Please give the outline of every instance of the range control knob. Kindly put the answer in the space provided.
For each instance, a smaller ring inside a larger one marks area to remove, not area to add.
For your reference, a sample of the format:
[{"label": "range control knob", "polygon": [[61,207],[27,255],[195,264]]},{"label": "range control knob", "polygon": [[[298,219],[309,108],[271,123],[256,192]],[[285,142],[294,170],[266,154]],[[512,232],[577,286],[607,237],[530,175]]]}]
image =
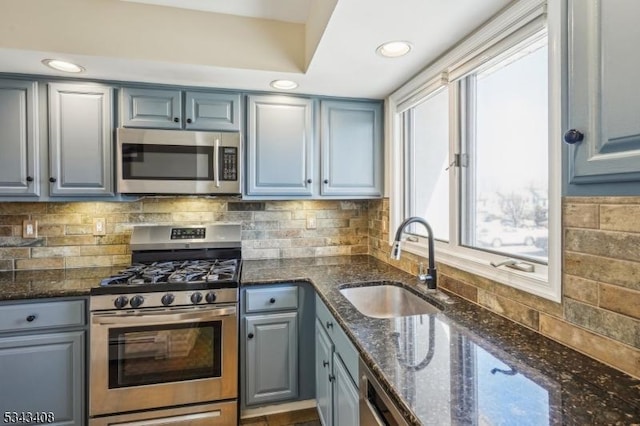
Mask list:
[{"label": "range control knob", "polygon": [[127,305],[129,301],[127,297],[125,296],[119,296],[115,299],[114,303],[115,307],[119,309],[121,309],[125,307]]},{"label": "range control knob", "polygon": [[138,295],[136,295],[130,300],[130,304],[132,308],[137,308],[141,306],[144,302],[144,298],[142,296]]},{"label": "range control knob", "polygon": [[213,292],[209,292],[208,294],[207,292],[206,299],[207,303],[213,303],[215,302],[217,297],[215,293]]},{"label": "range control knob", "polygon": [[175,297],[173,294],[169,293],[166,294],[161,297],[161,302],[164,306],[168,306],[170,305],[175,301]]},{"label": "range control knob", "polygon": [[196,292],[191,295],[190,299],[193,304],[197,304],[201,302],[203,298],[202,294],[200,292]]}]

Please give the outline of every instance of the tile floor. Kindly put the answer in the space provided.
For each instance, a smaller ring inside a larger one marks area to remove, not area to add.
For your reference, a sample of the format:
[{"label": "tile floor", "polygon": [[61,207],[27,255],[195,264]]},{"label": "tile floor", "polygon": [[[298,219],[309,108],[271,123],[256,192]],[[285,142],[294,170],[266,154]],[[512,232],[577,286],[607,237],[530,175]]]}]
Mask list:
[{"label": "tile floor", "polygon": [[315,408],[308,409],[291,412],[282,413],[243,419],[241,420],[240,425],[243,426],[319,426],[321,425]]}]

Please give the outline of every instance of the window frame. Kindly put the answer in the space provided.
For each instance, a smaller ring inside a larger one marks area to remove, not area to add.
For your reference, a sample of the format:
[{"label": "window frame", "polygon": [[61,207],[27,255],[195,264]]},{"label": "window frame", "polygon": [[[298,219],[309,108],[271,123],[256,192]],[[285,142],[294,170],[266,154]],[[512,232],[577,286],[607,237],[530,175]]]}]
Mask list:
[{"label": "window frame", "polygon": [[[466,120],[464,102],[463,77],[479,68],[484,64],[506,54],[546,27],[548,42],[548,70],[549,158],[548,262],[546,266],[536,262],[536,271],[532,273],[523,272],[504,267],[493,267],[489,263],[509,258],[504,254],[491,253],[461,245],[461,172],[460,167],[451,167],[449,175],[449,209],[450,215],[449,242],[435,241],[436,261],[556,302],[561,302],[561,252],[562,248],[561,219],[561,145],[560,141],[562,104],[561,87],[561,0],[523,0],[513,4],[480,28],[458,45],[392,94],[387,99],[386,118],[389,144],[388,193],[390,200],[390,222],[389,245],[393,243],[395,231],[403,219],[405,204],[404,188],[407,172],[404,168],[403,112],[422,102],[446,85],[449,92],[449,157],[461,152]],[[426,238],[419,236],[416,241],[407,241],[403,238],[402,249],[427,258]]]}]

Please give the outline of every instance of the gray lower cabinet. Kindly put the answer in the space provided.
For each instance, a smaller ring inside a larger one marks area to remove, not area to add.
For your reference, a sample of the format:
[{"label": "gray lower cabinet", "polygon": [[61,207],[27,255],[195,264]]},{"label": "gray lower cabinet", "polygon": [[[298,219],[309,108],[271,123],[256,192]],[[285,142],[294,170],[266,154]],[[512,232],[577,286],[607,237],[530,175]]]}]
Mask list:
[{"label": "gray lower cabinet", "polygon": [[320,105],[321,129],[321,156],[322,160],[321,177],[321,195],[350,196],[367,196],[378,197],[382,196],[383,184],[383,169],[382,104],[377,102],[335,101],[323,100]]},{"label": "gray lower cabinet", "polygon": [[[632,49],[621,47],[636,45],[640,40],[640,31],[635,18],[640,15],[640,2],[629,1],[569,0],[568,6],[569,18],[568,112],[567,129],[578,131],[583,135],[583,141],[575,131],[564,135],[567,143],[569,184],[581,185],[583,190],[589,184],[599,184],[640,181],[640,122],[636,113],[640,108],[640,86],[632,83],[636,78],[636,71],[640,65],[640,56]],[[597,185],[593,195],[609,195],[608,185],[601,185],[598,192]],[[636,184],[633,192],[639,194],[640,190]],[[573,193],[570,185],[569,194]]]},{"label": "gray lower cabinet", "polygon": [[231,131],[240,131],[240,95],[235,93],[200,91],[184,91],[176,89],[122,88],[122,102],[121,123],[122,127],[200,130]]},{"label": "gray lower cabinet", "polygon": [[110,196],[114,194],[113,171],[113,113],[113,87],[90,84],[64,83],[49,83],[49,150],[50,168],[49,172],[50,194],[54,196]]},{"label": "gray lower cabinet", "polygon": [[[0,409],[6,423],[23,424],[32,423],[71,426],[81,426],[86,424],[85,400],[85,362],[86,316],[84,300],[51,302],[45,301],[4,304],[0,305]],[[28,416],[32,416],[32,421],[28,422]]]},{"label": "gray lower cabinet", "polygon": [[297,334],[297,312],[287,312],[274,314],[254,315],[246,318],[246,366],[247,370],[246,393],[248,405],[292,399],[296,398],[298,393],[298,366],[297,353],[298,349]]},{"label": "gray lower cabinet", "polygon": [[348,338],[337,322],[320,299],[316,296],[316,368],[316,404],[321,422],[325,426],[349,426],[359,424],[359,394],[357,385],[358,371],[358,354]]},{"label": "gray lower cabinet", "polygon": [[313,100],[304,98],[262,95],[249,95],[247,99],[247,195],[288,196],[310,196],[313,192],[313,169],[312,165],[314,144],[313,119]]},{"label": "gray lower cabinet", "polygon": [[40,186],[39,179],[38,132],[37,83],[33,81],[0,79],[0,128],[2,132],[1,140],[0,171],[0,196],[6,196],[39,195]]}]

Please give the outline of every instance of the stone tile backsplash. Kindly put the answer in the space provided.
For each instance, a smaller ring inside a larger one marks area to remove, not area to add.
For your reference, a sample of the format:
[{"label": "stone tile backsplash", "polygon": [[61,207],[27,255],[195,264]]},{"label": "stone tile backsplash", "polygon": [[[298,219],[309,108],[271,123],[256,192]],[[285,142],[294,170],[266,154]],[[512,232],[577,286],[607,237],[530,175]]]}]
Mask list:
[{"label": "stone tile backsplash", "polygon": [[[130,263],[129,237],[133,226],[139,224],[194,224],[216,221],[242,222],[243,256],[248,259],[315,257],[337,255],[369,254],[411,273],[417,273],[417,265],[423,259],[406,252],[399,262],[389,260],[389,200],[335,201],[242,201],[235,198],[186,198],[157,197],[128,202],[0,202],[0,270],[54,269],[125,265]],[[636,377],[640,377],[640,197],[570,197],[563,200],[563,302],[555,303],[443,264],[438,264],[440,287]],[[39,221],[37,239],[22,239],[22,221],[26,219]],[[106,218],[106,236],[93,236],[93,220],[97,217]]]},{"label": "stone tile backsplash", "polygon": [[[640,377],[640,197],[570,197],[563,200],[563,303],[555,303],[443,264],[438,264],[440,286],[462,297],[636,377]],[[417,264],[425,260],[406,252],[400,262],[389,260],[388,230],[389,200],[371,201],[369,213],[370,254],[382,260],[393,264],[411,273],[417,273]]]},{"label": "stone tile backsplash", "polygon": [[[146,198],[139,201],[123,202],[65,202],[47,203],[25,202],[0,202],[0,270],[51,269],[125,265],[130,263],[129,237],[134,224],[195,224],[217,221],[242,222],[243,256],[248,259],[303,257],[362,254],[368,252],[368,201],[301,201],[245,202],[232,198]],[[37,239],[22,239],[22,220],[37,220]],[[98,217],[106,219],[106,236],[93,236],[93,219]]]}]

